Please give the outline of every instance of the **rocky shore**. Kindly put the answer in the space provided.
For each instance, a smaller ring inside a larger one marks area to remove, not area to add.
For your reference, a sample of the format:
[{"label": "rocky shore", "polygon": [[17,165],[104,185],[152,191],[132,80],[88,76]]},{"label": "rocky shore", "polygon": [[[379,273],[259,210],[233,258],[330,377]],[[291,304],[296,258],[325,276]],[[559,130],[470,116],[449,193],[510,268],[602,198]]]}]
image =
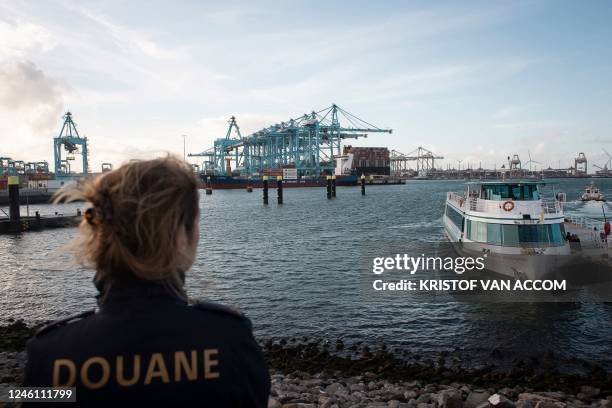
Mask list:
[{"label": "rocky shore", "polygon": [[[490,364],[471,368],[449,367],[444,364],[444,354],[436,364],[428,362],[410,363],[397,357],[383,346],[375,350],[365,345],[359,347],[352,345],[346,351],[341,339],[334,342],[287,339],[270,339],[263,344],[270,369],[272,384],[269,406],[274,408],[349,407],[480,408],[490,407],[511,408],[612,407],[612,374],[595,365],[587,365],[588,372],[583,375],[561,373],[554,364],[554,355],[517,362],[512,368],[501,370]],[[0,388],[21,385],[26,359],[24,349],[26,341],[37,330],[19,321],[0,326]]]},{"label": "rocky shore", "polygon": [[589,386],[582,386],[578,394],[571,394],[558,391],[539,391],[518,386],[499,388],[474,386],[470,384],[455,382],[448,385],[429,383],[416,380],[400,381],[391,381],[378,379],[376,374],[372,373],[349,377],[335,377],[320,373],[313,375],[302,372],[284,374],[271,370],[272,388],[268,408],[313,408],[317,407],[334,408],[376,408],[380,407],[399,408],[485,408],[493,407],[504,408],[531,408],[612,407],[612,395],[605,396],[602,390]]}]

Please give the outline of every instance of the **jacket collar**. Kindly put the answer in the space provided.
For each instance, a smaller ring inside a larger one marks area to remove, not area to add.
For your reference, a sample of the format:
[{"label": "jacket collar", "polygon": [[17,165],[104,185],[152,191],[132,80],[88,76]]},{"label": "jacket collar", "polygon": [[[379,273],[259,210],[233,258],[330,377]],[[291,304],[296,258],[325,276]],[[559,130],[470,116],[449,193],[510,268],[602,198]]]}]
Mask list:
[{"label": "jacket collar", "polygon": [[186,305],[187,301],[174,291],[168,281],[148,281],[131,276],[120,280],[115,280],[107,285],[105,289],[97,296],[99,306],[102,311],[119,309],[123,309],[131,304],[145,304],[149,306],[175,304],[182,304]]}]

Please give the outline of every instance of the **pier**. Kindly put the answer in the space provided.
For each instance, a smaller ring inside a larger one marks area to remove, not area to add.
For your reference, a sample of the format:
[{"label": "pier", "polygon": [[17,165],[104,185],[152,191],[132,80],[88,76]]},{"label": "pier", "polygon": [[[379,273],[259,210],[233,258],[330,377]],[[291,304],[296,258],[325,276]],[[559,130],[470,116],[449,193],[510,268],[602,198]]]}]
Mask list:
[{"label": "pier", "polygon": [[78,225],[82,217],[82,212],[78,209],[75,215],[70,215],[56,214],[52,216],[41,216],[38,211],[32,216],[21,217],[19,182],[19,176],[10,176],[8,179],[8,193],[9,213],[4,217],[0,217],[0,234],[15,233],[19,233],[29,231],[37,231],[54,228],[71,227]]}]

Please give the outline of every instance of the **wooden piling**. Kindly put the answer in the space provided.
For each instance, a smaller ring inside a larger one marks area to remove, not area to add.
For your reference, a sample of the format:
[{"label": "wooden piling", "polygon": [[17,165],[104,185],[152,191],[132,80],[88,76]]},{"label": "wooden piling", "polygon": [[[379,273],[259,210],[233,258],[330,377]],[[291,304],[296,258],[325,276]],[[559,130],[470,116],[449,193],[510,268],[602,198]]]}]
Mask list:
[{"label": "wooden piling", "polygon": [[336,196],[336,177],[337,176],[333,175],[331,177],[331,193],[333,198],[337,197]]},{"label": "wooden piling", "polygon": [[278,204],[283,204],[283,177],[281,176],[277,176],[277,196]]},{"label": "wooden piling", "polygon": [[263,187],[263,204],[266,205],[268,204],[268,176],[263,176],[263,181],[262,179]]},{"label": "wooden piling", "polygon": [[212,182],[210,177],[207,177],[206,186],[206,195],[212,195]]},{"label": "wooden piling", "polygon": [[360,178],[361,184],[361,195],[365,195],[365,176],[363,173]]},{"label": "wooden piling", "polygon": [[20,231],[20,210],[19,187],[19,176],[9,176],[8,179],[9,201],[9,213],[11,228],[16,231]]}]

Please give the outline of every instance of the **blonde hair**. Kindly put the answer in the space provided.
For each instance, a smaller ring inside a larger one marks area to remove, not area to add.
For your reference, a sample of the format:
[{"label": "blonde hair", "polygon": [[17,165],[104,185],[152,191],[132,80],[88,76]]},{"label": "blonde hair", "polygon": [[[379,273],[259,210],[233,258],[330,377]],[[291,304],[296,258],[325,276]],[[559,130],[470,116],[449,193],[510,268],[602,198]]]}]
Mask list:
[{"label": "blonde hair", "polygon": [[169,157],[144,161],[132,161],[86,182],[77,190],[59,192],[54,202],[88,201],[91,205],[80,224],[80,236],[72,244],[77,261],[96,270],[95,284],[102,292],[119,279],[132,276],[149,281],[164,281],[170,284],[171,288],[184,297],[183,285],[186,266],[185,255],[179,246],[178,234],[184,231],[191,245],[194,239],[193,232],[199,211],[199,196],[196,178],[190,166],[177,158]]}]

